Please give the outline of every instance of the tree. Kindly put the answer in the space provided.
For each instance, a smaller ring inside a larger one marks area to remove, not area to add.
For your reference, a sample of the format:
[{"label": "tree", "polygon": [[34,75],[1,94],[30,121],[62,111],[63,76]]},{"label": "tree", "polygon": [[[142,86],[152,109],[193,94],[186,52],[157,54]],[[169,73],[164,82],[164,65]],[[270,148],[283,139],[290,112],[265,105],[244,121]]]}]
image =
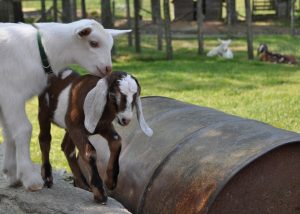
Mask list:
[{"label": "tree", "polygon": [[254,58],[253,53],[253,41],[252,24],[252,18],[251,9],[250,0],[245,0],[246,17],[247,31],[247,39],[248,55],[248,59],[252,59],[251,60]]},{"label": "tree", "polygon": [[166,49],[166,56],[168,60],[171,60],[173,57],[172,41],[171,34],[171,22],[170,15],[169,0],[164,0],[164,15],[165,21],[164,23],[165,27],[165,31]]},{"label": "tree", "polygon": [[197,0],[197,18],[198,34],[198,53],[201,55],[205,54],[204,53],[204,46],[203,29],[203,17],[204,19],[203,11],[203,0]]},{"label": "tree", "polygon": [[46,20],[46,5],[45,0],[41,0],[41,21],[45,22]]},{"label": "tree", "polygon": [[14,18],[14,22],[18,23],[19,22],[24,22],[24,17],[22,9],[22,4],[21,0],[14,0],[13,3],[13,10]]},{"label": "tree", "polygon": [[134,21],[135,29],[135,49],[137,53],[140,53],[141,52],[140,41],[140,23],[139,25],[140,19],[140,4],[139,0],[134,0],[134,17],[135,23]]},{"label": "tree", "polygon": [[58,20],[58,13],[57,0],[53,0],[53,18],[56,23]]},{"label": "tree", "polygon": [[76,20],[77,16],[76,11],[76,0],[62,0],[62,11],[63,9],[62,18],[63,22],[71,22],[75,20]]},{"label": "tree", "polygon": [[291,21],[291,32],[292,36],[295,36],[295,6],[296,0],[289,0],[291,1],[290,5],[291,3],[291,9],[290,13]]},{"label": "tree", "polygon": [[[127,25],[128,29],[131,29],[132,27],[131,19],[130,4],[130,0],[126,0],[126,9]],[[131,47],[133,42],[132,41],[132,33],[129,33],[128,36],[128,46],[130,46]]]},{"label": "tree", "polygon": [[14,21],[13,10],[13,5],[12,1],[8,0],[2,0],[2,1],[0,0],[0,21],[3,22],[12,22]]},{"label": "tree", "polygon": [[158,50],[162,50],[163,40],[162,24],[161,9],[160,0],[151,0],[152,16],[152,22],[157,25],[157,46]]},{"label": "tree", "polygon": [[113,21],[111,8],[111,4],[110,0],[101,0],[101,19],[102,25],[106,28],[112,28],[113,26]]},{"label": "tree", "polygon": [[81,8],[82,18],[86,18],[87,17],[86,6],[85,0],[81,0]]},{"label": "tree", "polygon": [[151,4],[152,18],[152,22],[153,24],[157,24],[158,18],[161,17],[160,4],[160,0],[151,0]]},{"label": "tree", "polygon": [[236,1],[234,0],[227,0],[227,8],[226,6],[227,12],[227,22],[229,26],[230,26],[235,23],[237,19],[236,6]]}]

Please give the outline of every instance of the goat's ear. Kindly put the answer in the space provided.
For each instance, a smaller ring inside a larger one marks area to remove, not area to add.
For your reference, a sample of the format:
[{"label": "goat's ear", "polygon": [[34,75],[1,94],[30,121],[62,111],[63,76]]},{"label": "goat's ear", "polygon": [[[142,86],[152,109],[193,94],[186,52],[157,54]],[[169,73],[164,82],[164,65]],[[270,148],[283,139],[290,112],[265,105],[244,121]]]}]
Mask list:
[{"label": "goat's ear", "polygon": [[112,37],[116,37],[120,35],[127,34],[125,33],[129,33],[133,30],[123,30],[109,29],[105,29],[106,32],[110,34],[111,34]]},{"label": "goat's ear", "polygon": [[104,110],[104,108],[106,104],[108,87],[106,78],[104,78],[99,80],[97,84],[87,95],[84,101],[84,105],[83,107],[85,119],[84,120],[84,124],[86,129],[91,133],[93,133],[101,117]]},{"label": "goat's ear", "polygon": [[92,33],[92,28],[88,26],[83,27],[79,28],[76,30],[76,34],[81,38],[83,38],[89,35],[90,35],[91,31]]},{"label": "goat's ear", "polygon": [[140,127],[145,134],[150,137],[153,135],[153,130],[149,127],[144,118],[140,96],[138,95],[136,99],[136,103],[135,103],[137,115],[137,117]]}]

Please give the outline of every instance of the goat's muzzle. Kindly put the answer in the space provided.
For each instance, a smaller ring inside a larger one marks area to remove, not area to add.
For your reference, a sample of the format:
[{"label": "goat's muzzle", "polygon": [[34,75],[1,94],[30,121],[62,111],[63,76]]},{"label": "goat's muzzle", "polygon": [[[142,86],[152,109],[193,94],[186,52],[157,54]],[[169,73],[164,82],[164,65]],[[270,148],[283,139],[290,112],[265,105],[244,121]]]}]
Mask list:
[{"label": "goat's muzzle", "polygon": [[131,119],[125,118],[123,118],[119,119],[118,117],[118,123],[122,126],[126,126],[130,123]]}]

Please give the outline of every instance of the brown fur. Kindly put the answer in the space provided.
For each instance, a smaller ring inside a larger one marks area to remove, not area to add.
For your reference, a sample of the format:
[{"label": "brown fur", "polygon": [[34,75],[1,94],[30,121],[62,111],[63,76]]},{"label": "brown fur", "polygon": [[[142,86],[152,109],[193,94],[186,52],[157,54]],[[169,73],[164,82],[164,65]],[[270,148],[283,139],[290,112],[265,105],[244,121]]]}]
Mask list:
[{"label": "brown fur", "polygon": [[297,62],[296,57],[289,55],[284,55],[276,53],[269,52],[266,44],[261,44],[258,49],[259,60],[262,61],[270,62],[275,63],[280,63],[293,64],[297,64]]},{"label": "brown fur", "polygon": [[[96,151],[89,141],[88,136],[97,133],[103,136],[107,140],[110,151],[110,157],[106,172],[107,174],[106,186],[110,189],[114,189],[117,183],[117,179],[119,171],[119,157],[121,149],[121,138],[115,130],[112,122],[115,118],[117,113],[125,109],[126,96],[121,94],[118,84],[118,80],[127,73],[121,72],[113,72],[108,78],[108,92],[106,105],[101,118],[97,125],[94,133],[89,133],[84,126],[84,114],[83,105],[85,98],[91,89],[93,89],[99,80],[99,78],[91,75],[80,76],[74,72],[64,80],[53,76],[49,80],[49,86],[39,97],[39,115],[40,133],[39,138],[42,155],[42,175],[46,186],[51,187],[53,178],[52,179],[51,165],[49,159],[50,144],[51,140],[50,129],[53,122],[53,116],[57,106],[59,93],[72,82],[72,86],[69,99],[69,104],[65,119],[66,127],[66,132],[62,144],[62,149],[64,152],[74,176],[74,185],[93,192],[95,200],[102,203],[106,203],[107,197],[102,180],[98,173],[96,165]],[[78,165],[77,158],[75,154],[75,147],[79,150],[79,155],[83,161],[86,168],[89,174],[89,181],[86,181]],[[118,106],[112,94],[120,94],[121,96],[121,105]],[[49,105],[47,105],[46,94],[50,96]],[[133,101],[135,102],[136,94]],[[138,84],[139,92],[140,94],[140,89]]]}]

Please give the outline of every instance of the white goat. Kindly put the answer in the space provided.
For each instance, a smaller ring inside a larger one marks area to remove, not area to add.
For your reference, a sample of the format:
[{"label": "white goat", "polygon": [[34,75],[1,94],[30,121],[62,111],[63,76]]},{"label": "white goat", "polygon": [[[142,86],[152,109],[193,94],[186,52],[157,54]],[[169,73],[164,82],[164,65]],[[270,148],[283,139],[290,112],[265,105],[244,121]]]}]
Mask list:
[{"label": "white goat", "polygon": [[231,50],[229,49],[229,45],[230,45],[232,41],[230,40],[222,40],[218,39],[218,40],[220,43],[220,45],[214,48],[210,51],[207,54],[208,57],[218,56],[222,56],[222,57],[227,59],[231,59],[233,58],[233,54]]},{"label": "white goat", "polygon": [[36,24],[36,27],[26,24],[22,24],[0,23],[0,120],[2,128],[4,140],[4,154],[3,171],[10,185],[14,185],[21,181],[26,189],[33,191],[43,188],[43,180],[40,174],[35,170],[30,157],[29,145],[32,131],[32,126],[27,117],[25,110],[25,102],[32,97],[41,93],[47,84],[47,75],[43,67],[38,45],[37,33],[39,30],[41,37],[41,41],[50,64],[55,75],[63,68],[70,64],[75,63],[80,65],[87,69],[90,73],[99,76],[103,76],[111,72],[112,68],[111,55],[111,50],[113,43],[113,36],[127,32],[129,31],[108,30],[103,28],[101,24],[93,20],[82,20],[68,24],[50,23],[42,23]]}]

